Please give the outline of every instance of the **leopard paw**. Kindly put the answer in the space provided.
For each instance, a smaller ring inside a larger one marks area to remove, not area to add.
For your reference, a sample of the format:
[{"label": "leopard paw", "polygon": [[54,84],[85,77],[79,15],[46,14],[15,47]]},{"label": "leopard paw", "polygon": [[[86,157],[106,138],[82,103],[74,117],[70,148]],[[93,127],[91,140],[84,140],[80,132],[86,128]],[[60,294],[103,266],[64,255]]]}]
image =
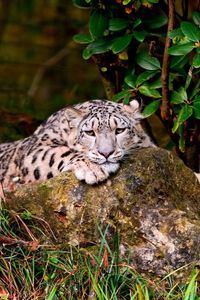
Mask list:
[{"label": "leopard paw", "polygon": [[80,164],[76,165],[76,166],[73,171],[78,180],[85,180],[86,183],[92,185],[105,180],[109,177],[109,173],[107,169],[104,167],[100,165],[95,164],[90,162],[84,163],[86,162],[81,162]]}]

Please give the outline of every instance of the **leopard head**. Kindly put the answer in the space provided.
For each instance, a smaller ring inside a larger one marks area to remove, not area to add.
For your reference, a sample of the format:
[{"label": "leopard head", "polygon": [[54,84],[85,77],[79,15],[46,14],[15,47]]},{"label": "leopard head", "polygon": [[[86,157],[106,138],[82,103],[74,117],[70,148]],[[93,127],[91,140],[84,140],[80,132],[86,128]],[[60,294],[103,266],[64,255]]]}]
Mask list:
[{"label": "leopard head", "polygon": [[74,144],[73,147],[79,151],[84,152],[88,159],[98,164],[112,163],[116,163],[121,160],[134,149],[151,146],[152,144],[149,138],[140,125],[140,120],[143,118],[140,112],[140,108],[139,104],[136,100],[132,100],[129,105],[118,104],[110,101],[94,100],[93,101],[87,102],[81,105],[77,105],[74,112],[75,115],[71,119],[71,125],[74,131],[72,139]]}]

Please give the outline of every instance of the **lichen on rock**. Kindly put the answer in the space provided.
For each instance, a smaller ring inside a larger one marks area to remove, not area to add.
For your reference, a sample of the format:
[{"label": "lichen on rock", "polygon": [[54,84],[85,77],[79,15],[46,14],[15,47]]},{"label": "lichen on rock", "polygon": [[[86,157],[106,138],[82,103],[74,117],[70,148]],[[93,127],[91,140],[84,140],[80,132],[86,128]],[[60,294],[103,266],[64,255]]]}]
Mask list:
[{"label": "lichen on rock", "polygon": [[14,193],[8,194],[7,206],[17,211],[27,210],[48,222],[56,237],[58,243],[68,243],[72,245],[86,245],[98,244],[100,237],[98,227],[104,228],[108,226],[107,241],[112,240],[113,232],[117,231],[120,236],[121,257],[130,257],[130,263],[139,271],[162,275],[171,270],[200,259],[200,192],[200,186],[191,170],[186,167],[181,160],[171,153],[165,150],[157,148],[136,150],[129,159],[123,162],[120,171],[106,182],[95,186],[90,186],[78,181],[71,173],[64,173],[45,182],[23,186]]}]

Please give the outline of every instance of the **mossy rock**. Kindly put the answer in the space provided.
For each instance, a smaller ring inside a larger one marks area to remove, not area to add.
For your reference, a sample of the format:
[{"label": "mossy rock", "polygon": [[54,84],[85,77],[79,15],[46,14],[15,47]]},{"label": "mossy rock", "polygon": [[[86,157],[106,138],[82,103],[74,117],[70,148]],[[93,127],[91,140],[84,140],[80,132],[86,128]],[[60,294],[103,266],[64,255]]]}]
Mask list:
[{"label": "mossy rock", "polygon": [[129,159],[122,163],[120,171],[106,182],[95,186],[91,186],[79,181],[70,173],[64,173],[45,182],[22,186],[15,192],[7,195],[7,206],[18,212],[27,210],[48,222],[56,237],[58,243],[66,243],[83,247],[94,244],[95,246],[100,240],[99,227],[104,228],[109,225],[107,238],[108,242],[112,240],[114,231],[120,234],[120,242],[121,256],[129,257],[131,265],[139,271],[157,274],[162,274],[191,262],[200,260],[200,186],[193,172],[185,166],[181,160],[168,151],[157,148],[150,148],[135,151]]}]

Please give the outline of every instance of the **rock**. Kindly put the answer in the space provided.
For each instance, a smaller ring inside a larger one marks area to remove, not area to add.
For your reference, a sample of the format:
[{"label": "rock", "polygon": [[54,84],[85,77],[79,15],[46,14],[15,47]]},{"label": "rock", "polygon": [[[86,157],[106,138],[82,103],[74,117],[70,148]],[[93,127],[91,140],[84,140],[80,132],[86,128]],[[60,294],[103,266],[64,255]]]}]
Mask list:
[{"label": "rock", "polygon": [[66,243],[83,247],[95,245],[100,241],[98,226],[105,228],[108,224],[107,242],[112,241],[114,232],[118,232],[120,236],[120,244],[121,256],[130,257],[130,264],[140,272],[149,272],[159,275],[164,274],[175,268],[182,266],[193,261],[198,261],[200,257],[200,186],[193,172],[184,165],[181,160],[168,151],[157,148],[137,150],[131,157],[122,164],[120,171],[105,183],[95,186],[90,186],[82,182],[77,181],[75,177],[69,173],[62,174],[45,182],[23,186],[15,192],[7,195],[8,199],[7,206],[18,212],[26,210],[31,211],[35,216],[43,219],[48,222],[56,237],[58,243]]}]

